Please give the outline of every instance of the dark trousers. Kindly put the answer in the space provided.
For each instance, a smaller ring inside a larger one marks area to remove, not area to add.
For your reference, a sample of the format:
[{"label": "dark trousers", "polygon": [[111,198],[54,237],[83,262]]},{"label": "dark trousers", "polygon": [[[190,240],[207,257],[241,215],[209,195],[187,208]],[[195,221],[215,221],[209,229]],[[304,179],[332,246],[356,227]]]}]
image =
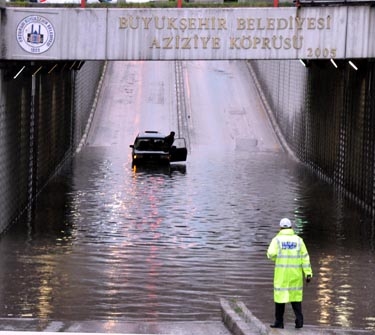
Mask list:
[{"label": "dark trousers", "polygon": [[[295,320],[295,324],[302,327],[303,323],[302,304],[301,302],[291,302],[292,307],[296,318]],[[276,319],[275,323],[278,325],[283,325],[284,321],[283,320],[285,309],[285,303],[275,303],[275,319]]]}]

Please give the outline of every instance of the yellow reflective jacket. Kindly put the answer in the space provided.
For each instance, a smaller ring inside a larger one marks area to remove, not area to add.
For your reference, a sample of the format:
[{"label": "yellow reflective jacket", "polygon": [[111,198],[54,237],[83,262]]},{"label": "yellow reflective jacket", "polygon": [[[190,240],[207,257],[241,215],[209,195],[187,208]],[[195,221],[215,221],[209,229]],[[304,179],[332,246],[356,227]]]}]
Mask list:
[{"label": "yellow reflective jacket", "polygon": [[290,229],[281,229],[279,233],[272,239],[267,251],[267,257],[275,262],[274,277],[274,301],[277,303],[300,302],[303,298],[303,288],[304,278],[308,275],[312,276],[312,272],[309,255],[303,239],[296,235],[291,227]]}]

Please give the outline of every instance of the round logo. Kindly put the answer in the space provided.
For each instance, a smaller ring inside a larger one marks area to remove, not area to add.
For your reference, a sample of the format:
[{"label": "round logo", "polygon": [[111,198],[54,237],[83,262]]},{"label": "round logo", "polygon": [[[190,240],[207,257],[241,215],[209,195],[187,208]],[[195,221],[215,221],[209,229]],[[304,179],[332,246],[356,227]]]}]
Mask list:
[{"label": "round logo", "polygon": [[17,41],[20,46],[26,51],[30,53],[37,54],[43,53],[49,49],[53,45],[55,38],[55,31],[53,25],[45,18],[41,16],[37,15],[33,15],[26,17],[18,24],[17,29]]}]

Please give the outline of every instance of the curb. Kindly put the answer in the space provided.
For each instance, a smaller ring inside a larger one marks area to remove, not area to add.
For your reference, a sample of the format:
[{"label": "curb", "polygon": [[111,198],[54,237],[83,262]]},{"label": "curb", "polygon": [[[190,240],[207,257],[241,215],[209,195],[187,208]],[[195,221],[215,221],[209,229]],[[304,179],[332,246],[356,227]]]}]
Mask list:
[{"label": "curb", "polygon": [[304,327],[303,329],[295,330],[293,325],[289,325],[284,329],[273,329],[266,327],[266,325],[253,315],[247,308],[243,302],[234,300],[229,301],[222,298],[220,300],[222,315],[222,320],[227,329],[234,335],[358,335],[360,334],[375,335],[375,332],[371,330],[359,329],[342,329],[331,327],[309,326]]},{"label": "curb", "polygon": [[281,130],[275,117],[271,107],[268,102],[263,89],[255,72],[252,64],[248,61],[246,61],[247,67],[253,80],[261,101],[272,126],[280,143],[283,148],[292,159],[298,162],[301,161],[290,147],[285,138]]},{"label": "curb", "polygon": [[86,143],[87,138],[94,116],[98,103],[99,98],[104,81],[108,66],[108,61],[105,61],[103,68],[102,74],[100,76],[99,82],[96,90],[94,99],[87,122],[85,128],[84,132],[81,138],[79,143],[75,149],[75,150],[74,154],[78,154]]},{"label": "curb", "polygon": [[248,310],[244,303],[239,301],[235,301],[231,302],[221,297],[220,301],[223,321],[226,327],[230,330],[232,334],[237,335],[266,335],[270,334],[268,328]]}]

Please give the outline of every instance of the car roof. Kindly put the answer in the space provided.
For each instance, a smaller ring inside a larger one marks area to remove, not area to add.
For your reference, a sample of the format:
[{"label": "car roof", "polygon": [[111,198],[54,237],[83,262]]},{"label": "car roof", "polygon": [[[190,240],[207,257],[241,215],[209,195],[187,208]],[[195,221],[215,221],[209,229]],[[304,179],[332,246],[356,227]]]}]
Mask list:
[{"label": "car roof", "polygon": [[157,131],[143,131],[145,132],[140,132],[137,137],[138,138],[164,138],[165,136],[165,135]]}]

